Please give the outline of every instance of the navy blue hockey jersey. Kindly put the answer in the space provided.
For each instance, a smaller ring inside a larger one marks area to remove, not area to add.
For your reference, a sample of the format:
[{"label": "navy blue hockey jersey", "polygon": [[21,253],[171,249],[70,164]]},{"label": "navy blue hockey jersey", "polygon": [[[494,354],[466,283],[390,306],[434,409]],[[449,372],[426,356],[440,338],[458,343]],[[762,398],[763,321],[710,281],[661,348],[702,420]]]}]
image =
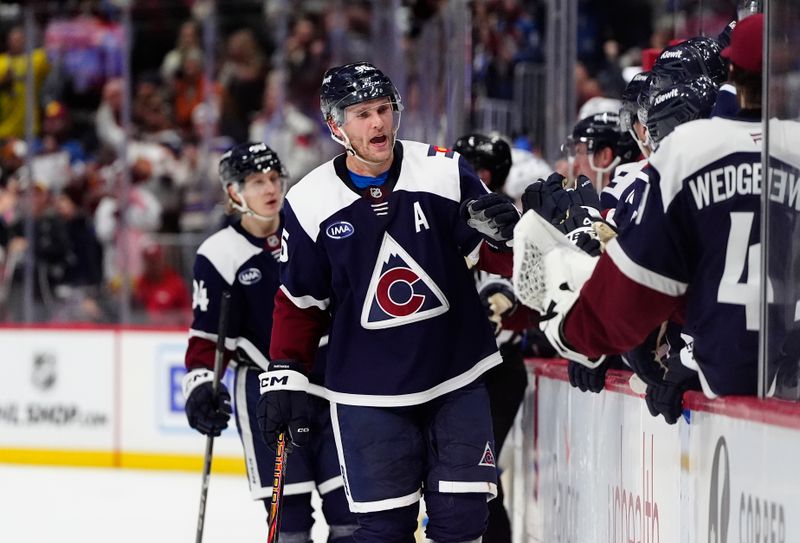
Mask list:
[{"label": "navy blue hockey jersey", "polygon": [[[772,247],[789,244],[800,206],[800,179],[794,158],[780,156],[779,144],[771,149],[778,154],[768,177],[761,174],[761,120],[712,118],[681,125],[661,143],[643,171],[650,177],[634,220],[608,247],[564,324],[565,337],[581,352],[589,356],[629,350],[667,317],[684,312],[683,338],[688,346],[680,353],[683,364],[698,370],[705,394],[755,394],[757,381],[760,282],[760,226],[762,185],[770,193]],[[797,139],[797,123],[777,123],[775,130],[793,134],[782,136],[784,155]],[[784,307],[770,303],[770,315],[781,320],[787,313]],[[774,250],[770,270],[782,270],[780,253]],[[773,294],[769,302],[781,299]],[[778,284],[772,280],[770,290]],[[774,338],[776,346],[782,338]]]},{"label": "navy blue hockey jersey", "polygon": [[[286,199],[281,262],[282,294],[294,308],[330,312],[332,318],[325,383],[331,401],[360,405],[409,405],[422,403],[467,384],[501,361],[491,329],[475,289],[473,276],[464,260],[477,261],[482,248],[481,237],[459,216],[460,203],[487,193],[487,189],[459,154],[422,143],[398,140],[387,181],[380,187],[356,188],[350,179],[344,154],[314,170],[289,190]],[[291,351],[296,326],[289,326],[272,337],[274,358]]]},{"label": "navy blue hockey jersey", "polygon": [[[279,286],[279,274],[277,258],[280,251],[280,239],[276,233],[263,240],[250,234],[238,222],[217,232],[204,241],[198,249],[193,272],[193,321],[190,331],[190,346],[186,355],[187,368],[205,366],[213,370],[213,345],[216,341],[221,297],[225,289],[231,293],[231,299],[225,345],[227,350],[240,352],[240,356],[264,369],[267,367],[274,295]],[[193,342],[191,338],[199,338],[212,343],[210,357],[208,344]]]}]

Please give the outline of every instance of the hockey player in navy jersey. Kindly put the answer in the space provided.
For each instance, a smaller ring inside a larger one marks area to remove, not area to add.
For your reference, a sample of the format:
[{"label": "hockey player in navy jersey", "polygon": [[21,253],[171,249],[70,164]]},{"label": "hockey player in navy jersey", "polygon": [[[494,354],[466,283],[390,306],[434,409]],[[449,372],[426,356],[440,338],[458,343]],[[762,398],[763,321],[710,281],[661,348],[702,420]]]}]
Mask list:
[{"label": "hockey player in navy jersey", "polygon": [[[243,143],[227,151],[220,160],[220,178],[231,210],[240,214],[242,219],[212,235],[199,247],[194,267],[193,319],[185,362],[188,371],[183,382],[188,424],[203,434],[218,436],[227,425],[231,414],[230,393],[222,382],[218,398],[212,397],[211,384],[221,296],[224,291],[230,292],[229,324],[225,340],[226,351],[225,362],[235,362],[234,388],[237,427],[242,441],[251,495],[254,500],[264,500],[268,509],[272,492],[274,455],[261,438],[257,423],[256,406],[260,397],[258,375],[267,368],[272,320],[272,301],[279,287],[278,260],[280,252],[281,211],[287,174],[278,155],[263,143]],[[310,423],[316,434],[305,447],[295,449],[288,457],[280,527],[281,541],[307,543],[313,522],[310,494],[315,487],[322,497],[324,515],[329,526],[329,542],[345,543],[352,540],[355,521],[347,506],[332,434],[327,402],[319,396],[308,397]],[[312,389],[320,393],[321,388],[315,385]]]},{"label": "hockey player in navy jersey", "polygon": [[[740,22],[733,31],[730,46],[722,52],[731,62],[731,79],[736,86],[741,110],[737,119],[715,118],[694,121],[680,126],[662,141],[645,169],[650,181],[637,215],[637,220],[607,245],[607,251],[598,260],[575,251],[533,215],[524,217],[515,233],[515,250],[527,252],[514,272],[519,299],[537,309],[548,308],[552,318],[542,322],[542,328],[562,355],[594,367],[608,354],[626,352],[637,345],[664,320],[672,317],[683,326],[681,335],[686,345],[666,367],[665,386],[650,400],[651,408],[672,415],[680,412],[683,391],[691,378],[698,377],[706,396],[755,394],[757,385],[759,309],[759,291],[758,264],[762,186],[771,190],[771,231],[782,235],[794,231],[797,204],[779,184],[784,176],[772,174],[762,182],[761,159],[761,86],[763,15],[754,15]],[[775,169],[797,169],[785,159],[790,150],[775,146]],[[770,302],[769,315],[780,323],[786,307]],[[796,122],[781,129],[796,132]],[[780,142],[790,143],[791,138],[782,133]],[[536,288],[530,277],[542,279]],[[726,171],[728,183],[719,181]]]},{"label": "hockey player in navy jersey", "polygon": [[372,65],[362,62],[329,69],[323,77],[320,107],[334,140],[343,145],[346,152],[312,171],[287,192],[281,259],[281,288],[276,296],[270,368],[261,378],[263,396],[258,407],[262,433],[268,442],[274,442],[279,432],[287,431],[293,443],[307,439],[303,401],[308,389],[307,376],[321,332],[331,326],[325,384],[347,496],[360,524],[354,539],[360,542],[414,542],[420,498],[424,493],[428,517],[427,538],[439,542],[479,541],[486,527],[487,501],[496,494],[495,450],[488,397],[481,375],[502,361],[476,290],[470,266],[508,275],[511,262],[508,241],[519,214],[508,199],[472,203],[488,191],[469,165],[453,150],[396,138],[402,104],[399,93],[388,77]]}]

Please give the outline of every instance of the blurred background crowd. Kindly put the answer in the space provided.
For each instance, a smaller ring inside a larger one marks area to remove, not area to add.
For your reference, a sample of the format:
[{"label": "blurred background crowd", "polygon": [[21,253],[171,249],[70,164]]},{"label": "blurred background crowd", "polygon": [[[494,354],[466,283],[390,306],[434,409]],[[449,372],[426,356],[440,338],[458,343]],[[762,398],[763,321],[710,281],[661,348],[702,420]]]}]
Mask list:
[{"label": "blurred background crowd", "polygon": [[542,0],[294,0],[136,0],[43,1],[26,3],[3,2],[0,12],[0,321],[126,323],[185,326],[191,320],[191,267],[197,245],[223,222],[222,195],[216,171],[219,155],[236,142],[263,140],[279,153],[294,181],[339,151],[318,114],[318,91],[323,72],[331,65],[366,59],[385,69],[399,87],[405,103],[399,137],[448,146],[468,130],[502,133],[522,152],[556,162],[553,125],[548,123],[548,69],[567,82],[569,101],[562,131],[573,123],[583,103],[598,97],[617,98],[649,53],[677,38],[705,34],[715,36],[735,15],[737,0],[578,0],[575,65],[548,66],[548,36],[559,2]]}]

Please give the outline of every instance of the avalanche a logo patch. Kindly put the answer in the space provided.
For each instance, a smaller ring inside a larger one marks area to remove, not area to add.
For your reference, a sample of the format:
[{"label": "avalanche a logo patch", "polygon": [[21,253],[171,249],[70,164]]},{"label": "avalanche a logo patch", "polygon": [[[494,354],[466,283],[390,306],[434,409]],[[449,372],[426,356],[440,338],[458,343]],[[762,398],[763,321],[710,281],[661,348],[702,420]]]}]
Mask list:
[{"label": "avalanche a logo patch", "polygon": [[478,465],[481,466],[487,466],[494,467],[496,466],[494,456],[489,443],[487,440],[484,452]]},{"label": "avalanche a logo patch", "polygon": [[384,329],[427,319],[443,314],[449,310],[449,303],[441,290],[422,268],[389,234],[385,234],[367,292],[362,310],[361,324],[364,329]]}]

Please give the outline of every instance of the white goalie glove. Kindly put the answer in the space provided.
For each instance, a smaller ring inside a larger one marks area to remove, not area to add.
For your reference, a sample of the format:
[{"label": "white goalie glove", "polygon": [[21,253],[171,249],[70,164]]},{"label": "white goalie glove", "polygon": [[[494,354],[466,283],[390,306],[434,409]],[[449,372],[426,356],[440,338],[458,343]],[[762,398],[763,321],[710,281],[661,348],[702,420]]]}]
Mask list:
[{"label": "white goalie glove", "polygon": [[540,328],[556,351],[562,356],[591,368],[597,367],[605,358],[591,359],[571,348],[564,339],[561,332],[563,319],[577,300],[581,288],[591,275],[598,258],[589,255],[571,243],[563,233],[534,211],[527,211],[514,228],[513,281],[515,292],[520,302],[536,310],[541,315]]}]

